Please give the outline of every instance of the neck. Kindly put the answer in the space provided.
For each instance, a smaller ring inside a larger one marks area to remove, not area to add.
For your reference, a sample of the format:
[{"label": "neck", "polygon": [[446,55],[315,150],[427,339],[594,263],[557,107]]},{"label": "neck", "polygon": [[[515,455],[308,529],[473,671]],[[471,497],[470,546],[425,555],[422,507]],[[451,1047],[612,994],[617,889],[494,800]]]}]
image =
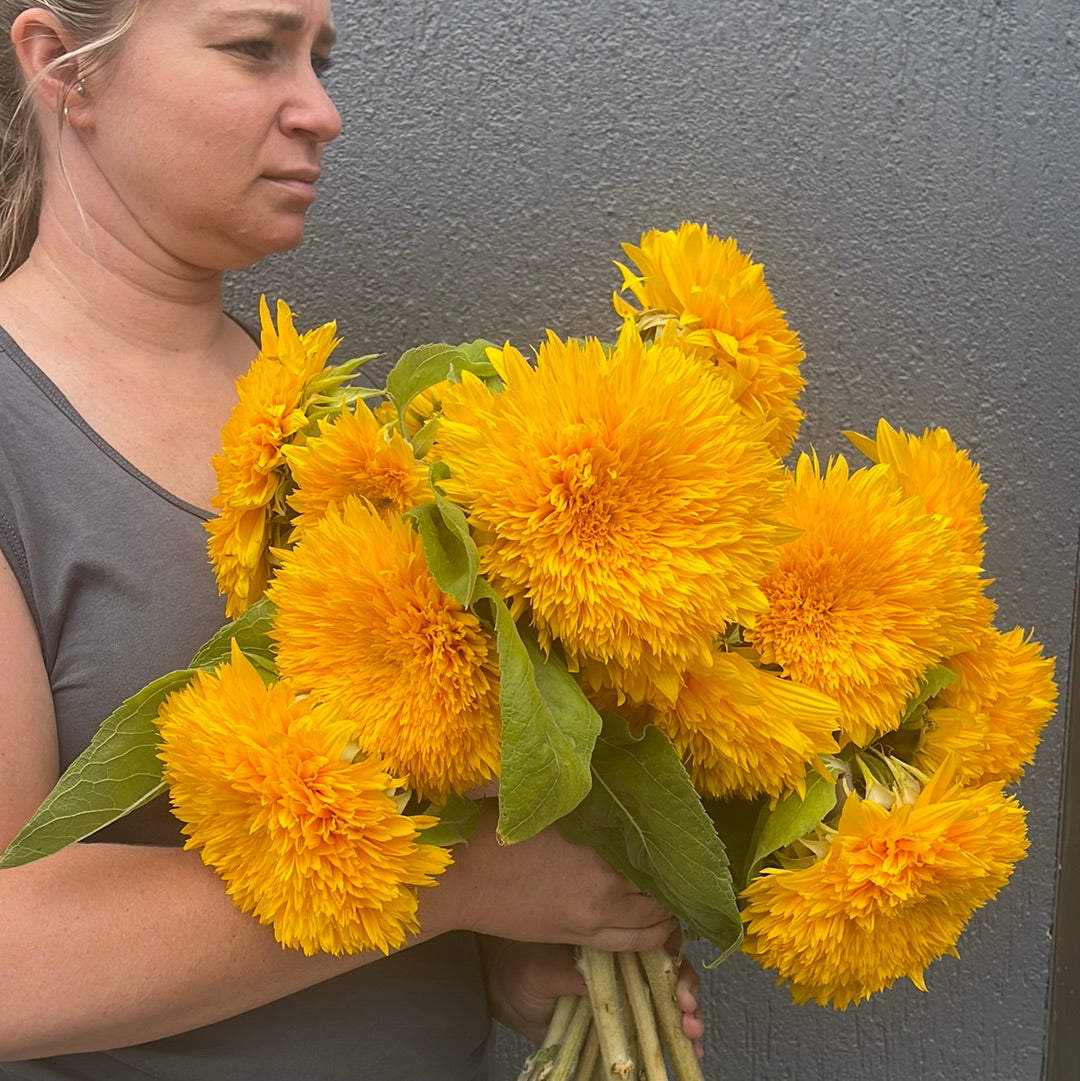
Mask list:
[{"label": "neck", "polygon": [[205,356],[211,353],[222,332],[221,294],[222,272],[187,266],[144,244],[139,251],[87,220],[71,215],[56,214],[46,208],[41,215],[38,236],[26,262],[0,285],[5,309],[12,303],[41,313],[50,323],[66,326],[68,334],[78,334],[87,342],[129,346],[146,356],[158,353],[175,354],[179,347]]}]

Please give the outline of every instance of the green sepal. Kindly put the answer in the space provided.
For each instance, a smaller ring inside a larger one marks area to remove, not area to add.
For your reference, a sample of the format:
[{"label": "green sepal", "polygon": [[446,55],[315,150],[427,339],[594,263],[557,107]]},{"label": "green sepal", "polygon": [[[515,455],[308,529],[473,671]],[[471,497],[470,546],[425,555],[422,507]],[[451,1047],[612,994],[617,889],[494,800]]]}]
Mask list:
[{"label": "green sepal", "polygon": [[504,603],[483,578],[477,578],[474,610],[495,627],[500,669],[499,703],[502,723],[498,835],[505,844],[527,839],[576,808],[591,787],[590,760],[602,723],[599,715],[557,655],[545,656],[531,628],[518,628]]},{"label": "green sepal", "polygon": [[407,435],[405,424],[406,411],[414,398],[428,388],[446,380],[460,381],[461,374],[468,370],[486,382],[498,376],[486,353],[490,343],[480,340],[456,346],[440,343],[425,344],[406,351],[397,362],[387,378],[386,387],[387,396],[396,409],[402,434]]},{"label": "green sepal", "polygon": [[469,607],[475,594],[479,564],[479,556],[463,511],[455,504],[436,492],[434,502],[419,505],[406,512],[420,536],[428,566],[440,590],[456,599],[463,607]]},{"label": "green sepal", "polygon": [[447,847],[467,842],[479,821],[481,810],[479,802],[452,793],[442,805],[430,804],[424,807],[422,813],[440,819],[438,823],[419,832],[416,843]]},{"label": "green sepal", "polygon": [[604,726],[592,757],[593,784],[589,793],[563,823],[564,833],[572,840],[591,845],[644,891],[666,906],[681,919],[690,934],[708,940],[721,954],[709,966],[718,964],[738,946],[742,936],[742,926],[725,849],[670,739],[655,726],[647,726],[640,737],[633,736],[622,719],[605,713]]},{"label": "green sepal", "polygon": [[835,778],[830,771],[830,780],[815,771],[808,770],[804,796],[792,792],[782,798],[771,809],[767,804],[761,809],[750,846],[746,866],[746,883],[754,876],[768,857],[810,833],[835,809],[837,800]]},{"label": "green sepal", "polygon": [[425,422],[413,436],[411,442],[414,455],[418,460],[424,459],[431,449],[437,435],[439,426],[439,417],[435,417]]},{"label": "green sepal", "polygon": [[159,737],[156,720],[161,704],[169,694],[188,685],[197,669],[176,670],[154,681],[127,700],[104,721],[86,749],[69,766],[27,824],[0,857],[0,868],[15,867],[51,854],[90,835],[149,802],[164,790],[161,761],[157,758]]},{"label": "green sepal", "polygon": [[200,648],[191,662],[191,668],[212,670],[229,661],[231,656],[231,641],[235,640],[247,658],[263,674],[277,675],[273,644],[270,634],[277,611],[268,598],[262,597],[237,618],[226,624]]}]

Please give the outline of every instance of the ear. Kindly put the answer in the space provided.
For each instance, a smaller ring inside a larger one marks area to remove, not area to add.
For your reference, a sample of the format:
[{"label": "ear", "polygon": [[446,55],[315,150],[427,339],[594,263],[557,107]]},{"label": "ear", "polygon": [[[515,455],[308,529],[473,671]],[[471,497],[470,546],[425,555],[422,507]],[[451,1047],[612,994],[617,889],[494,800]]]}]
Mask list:
[{"label": "ear", "polygon": [[79,97],[74,88],[79,79],[79,57],[64,59],[77,46],[69,33],[52,13],[42,8],[29,8],[19,13],[12,23],[11,36],[15,56],[34,99],[49,111],[56,113],[68,106],[77,107]]}]

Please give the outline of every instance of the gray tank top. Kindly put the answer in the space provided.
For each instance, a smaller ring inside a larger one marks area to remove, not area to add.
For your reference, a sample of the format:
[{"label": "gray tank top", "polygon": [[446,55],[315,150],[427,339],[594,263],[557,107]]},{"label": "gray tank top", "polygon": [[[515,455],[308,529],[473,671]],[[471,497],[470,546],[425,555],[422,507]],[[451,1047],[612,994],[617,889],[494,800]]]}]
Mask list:
[{"label": "gray tank top", "polygon": [[[53,692],[62,769],[85,747],[100,722],[125,698],[164,672],[187,666],[194,652],[225,620],[206,556],[205,513],[162,489],[92,431],[57,388],[4,331],[0,329],[0,548],[21,586],[36,625]],[[0,1079],[107,1081],[395,1081],[478,1081],[492,1077],[493,1042],[475,939],[466,933],[449,934],[234,1018],[181,1035],[115,1051],[0,1065]],[[97,839],[125,843],[179,845],[183,839],[164,799],[159,799],[97,835]],[[0,975],[0,995],[18,994]]]}]

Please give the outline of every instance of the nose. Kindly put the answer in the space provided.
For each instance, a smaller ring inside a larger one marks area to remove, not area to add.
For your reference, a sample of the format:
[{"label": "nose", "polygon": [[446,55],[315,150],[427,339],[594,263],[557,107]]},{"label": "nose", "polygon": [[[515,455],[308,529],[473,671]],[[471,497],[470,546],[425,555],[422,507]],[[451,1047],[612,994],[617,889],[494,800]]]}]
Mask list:
[{"label": "nose", "polygon": [[280,124],[286,135],[304,134],[321,143],[330,142],[339,135],[342,127],[340,114],[322,83],[311,68],[299,76],[295,91],[286,103],[280,114]]}]

